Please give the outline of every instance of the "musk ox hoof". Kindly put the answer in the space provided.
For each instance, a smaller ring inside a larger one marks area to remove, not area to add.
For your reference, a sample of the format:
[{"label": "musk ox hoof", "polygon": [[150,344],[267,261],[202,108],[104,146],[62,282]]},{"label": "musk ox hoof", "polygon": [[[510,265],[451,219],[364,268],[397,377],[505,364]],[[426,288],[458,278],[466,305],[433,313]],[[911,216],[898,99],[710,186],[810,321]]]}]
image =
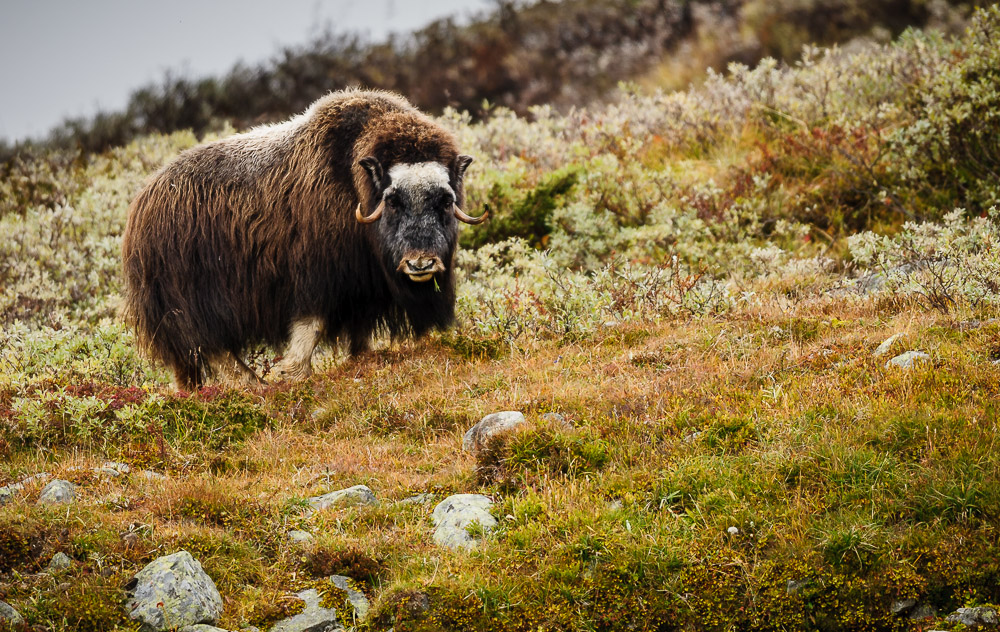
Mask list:
[{"label": "musk ox hoof", "polygon": [[268,382],[299,381],[306,379],[312,375],[311,365],[306,365],[281,362],[274,366],[268,376]]}]

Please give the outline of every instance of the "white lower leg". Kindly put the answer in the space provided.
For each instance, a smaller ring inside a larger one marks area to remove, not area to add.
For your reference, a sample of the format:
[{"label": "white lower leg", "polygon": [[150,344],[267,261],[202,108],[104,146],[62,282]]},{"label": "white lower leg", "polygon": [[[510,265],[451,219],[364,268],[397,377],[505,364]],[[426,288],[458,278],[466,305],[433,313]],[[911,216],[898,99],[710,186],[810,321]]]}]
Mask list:
[{"label": "white lower leg", "polygon": [[293,322],[290,333],[290,340],[282,360],[273,368],[273,374],[280,379],[304,379],[312,374],[311,359],[323,330],[323,322],[318,318],[311,317],[299,319]]}]

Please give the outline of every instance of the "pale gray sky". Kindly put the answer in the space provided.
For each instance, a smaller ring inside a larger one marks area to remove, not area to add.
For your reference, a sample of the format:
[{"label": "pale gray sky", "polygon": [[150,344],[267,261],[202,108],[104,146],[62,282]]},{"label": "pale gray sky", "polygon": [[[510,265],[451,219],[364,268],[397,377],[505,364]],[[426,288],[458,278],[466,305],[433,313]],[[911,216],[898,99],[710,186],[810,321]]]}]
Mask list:
[{"label": "pale gray sky", "polygon": [[154,2],[147,0],[1,0],[0,5],[0,138],[11,140],[40,136],[67,117],[89,116],[100,110],[122,109],[132,90],[163,78],[167,69],[190,77],[225,74],[238,60],[252,65],[270,58],[283,46],[302,44],[329,24],[334,32],[359,31],[373,40],[382,40],[391,32],[409,32],[447,14],[462,19],[493,6],[491,0],[201,0],[176,0]]}]

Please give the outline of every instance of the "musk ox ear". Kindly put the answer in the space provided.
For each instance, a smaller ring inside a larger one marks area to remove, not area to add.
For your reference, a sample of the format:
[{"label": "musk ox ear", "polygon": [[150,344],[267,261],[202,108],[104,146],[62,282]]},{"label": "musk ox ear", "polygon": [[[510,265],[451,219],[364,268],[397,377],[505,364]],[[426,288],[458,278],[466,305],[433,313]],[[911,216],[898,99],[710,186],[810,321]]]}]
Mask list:
[{"label": "musk ox ear", "polygon": [[456,159],[456,169],[457,177],[460,181],[462,179],[466,170],[473,161],[472,157],[468,155],[459,155]]},{"label": "musk ox ear", "polygon": [[368,173],[372,181],[372,183],[376,191],[380,190],[384,173],[380,162],[373,156],[368,156],[361,159],[358,164],[364,168]]}]

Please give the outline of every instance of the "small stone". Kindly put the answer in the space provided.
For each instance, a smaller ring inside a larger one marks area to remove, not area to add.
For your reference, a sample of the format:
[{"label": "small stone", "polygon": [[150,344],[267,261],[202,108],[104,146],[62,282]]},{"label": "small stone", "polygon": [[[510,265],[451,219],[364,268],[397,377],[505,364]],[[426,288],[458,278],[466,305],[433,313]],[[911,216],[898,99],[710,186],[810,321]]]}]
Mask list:
[{"label": "small stone", "polygon": [[482,449],[489,438],[497,434],[511,429],[522,424],[526,421],[522,413],[515,411],[503,411],[487,415],[479,422],[471,427],[463,436],[462,449],[468,452],[476,452]]},{"label": "small stone", "polygon": [[554,412],[549,412],[542,415],[541,419],[555,426],[559,426],[566,430],[571,430],[573,426],[562,414]]},{"label": "small stone", "polygon": [[898,600],[893,602],[890,607],[890,612],[895,616],[902,616],[910,612],[916,607],[917,603],[916,599],[905,599],[903,600]]},{"label": "small stone", "polygon": [[727,533],[731,535],[735,535],[739,534],[739,528],[735,526],[731,526],[727,529]]},{"label": "small stone", "polygon": [[442,546],[453,549],[475,549],[480,542],[469,534],[467,527],[477,522],[486,534],[497,525],[497,520],[488,512],[492,505],[492,500],[486,496],[475,494],[458,494],[447,498],[436,506],[432,515],[432,519],[436,526],[433,536],[436,543]]},{"label": "small stone", "polygon": [[923,604],[925,605],[920,605],[914,608],[906,617],[910,620],[917,621],[925,619],[934,618],[938,616],[937,610],[931,605]]},{"label": "small stone", "polygon": [[223,601],[212,579],[203,570],[200,563],[185,550],[156,559],[141,570],[125,588],[131,594],[126,602],[127,613],[134,620],[142,622],[144,631],[152,632],[163,632],[167,630],[200,623],[214,624],[222,614]]},{"label": "small stone", "polygon": [[207,624],[195,624],[193,625],[185,626],[178,629],[178,632],[227,632],[226,630]]},{"label": "small stone", "polygon": [[435,499],[435,494],[429,493],[419,493],[396,502],[396,504],[403,505],[417,504],[424,505],[431,503]]},{"label": "small stone", "polygon": [[70,568],[72,564],[72,560],[69,556],[62,552],[57,552],[51,559],[46,568],[46,572],[52,573]]},{"label": "small stone", "polygon": [[141,475],[148,480],[157,480],[155,481],[164,480],[168,477],[161,473],[151,470],[142,470]]},{"label": "small stone", "polygon": [[985,606],[975,607],[960,608],[945,619],[950,623],[958,623],[972,628],[989,627],[996,627],[1000,622],[998,618],[997,612],[993,607]]},{"label": "small stone", "polygon": [[916,363],[930,361],[930,355],[921,351],[908,351],[894,357],[886,363],[885,368],[896,367],[906,370],[912,369]]},{"label": "small stone", "polygon": [[378,501],[373,492],[366,485],[357,485],[352,487],[335,491],[321,496],[313,497],[308,499],[310,507],[306,512],[307,516],[316,511],[322,510],[335,505],[350,506],[373,505],[377,505]]},{"label": "small stone", "polygon": [[299,530],[290,530],[287,534],[289,540],[294,543],[299,544],[308,543],[314,539],[313,535],[305,531]]},{"label": "small stone", "polygon": [[342,629],[337,623],[336,610],[324,608],[320,605],[319,592],[315,589],[310,589],[296,594],[306,605],[301,613],[277,622],[269,632],[327,632]]},{"label": "small stone", "polygon": [[75,485],[68,481],[57,479],[48,483],[42,490],[38,500],[38,504],[67,504],[72,503],[75,499]]},{"label": "small stone", "polygon": [[11,606],[5,602],[0,601],[0,621],[6,621],[12,624],[20,624],[24,621],[21,615]]},{"label": "small stone", "polygon": [[130,473],[130,466],[124,463],[109,461],[104,463],[101,467],[94,470],[95,474],[109,476],[113,478],[117,478]]},{"label": "small stone", "polygon": [[896,333],[885,340],[874,350],[873,355],[876,357],[881,357],[889,352],[893,344],[904,335],[901,333]]},{"label": "small stone", "polygon": [[352,606],[355,617],[359,620],[366,618],[370,608],[369,602],[362,592],[353,589],[350,578],[344,576],[334,575],[328,579],[338,588],[346,592],[347,596],[347,602]]},{"label": "small stone", "polygon": [[13,500],[16,490],[11,488],[11,486],[4,486],[0,488],[0,506],[2,506]]},{"label": "small stone", "polygon": [[798,592],[808,584],[808,580],[795,580],[789,579],[786,583],[786,594],[791,595],[797,594]]}]

